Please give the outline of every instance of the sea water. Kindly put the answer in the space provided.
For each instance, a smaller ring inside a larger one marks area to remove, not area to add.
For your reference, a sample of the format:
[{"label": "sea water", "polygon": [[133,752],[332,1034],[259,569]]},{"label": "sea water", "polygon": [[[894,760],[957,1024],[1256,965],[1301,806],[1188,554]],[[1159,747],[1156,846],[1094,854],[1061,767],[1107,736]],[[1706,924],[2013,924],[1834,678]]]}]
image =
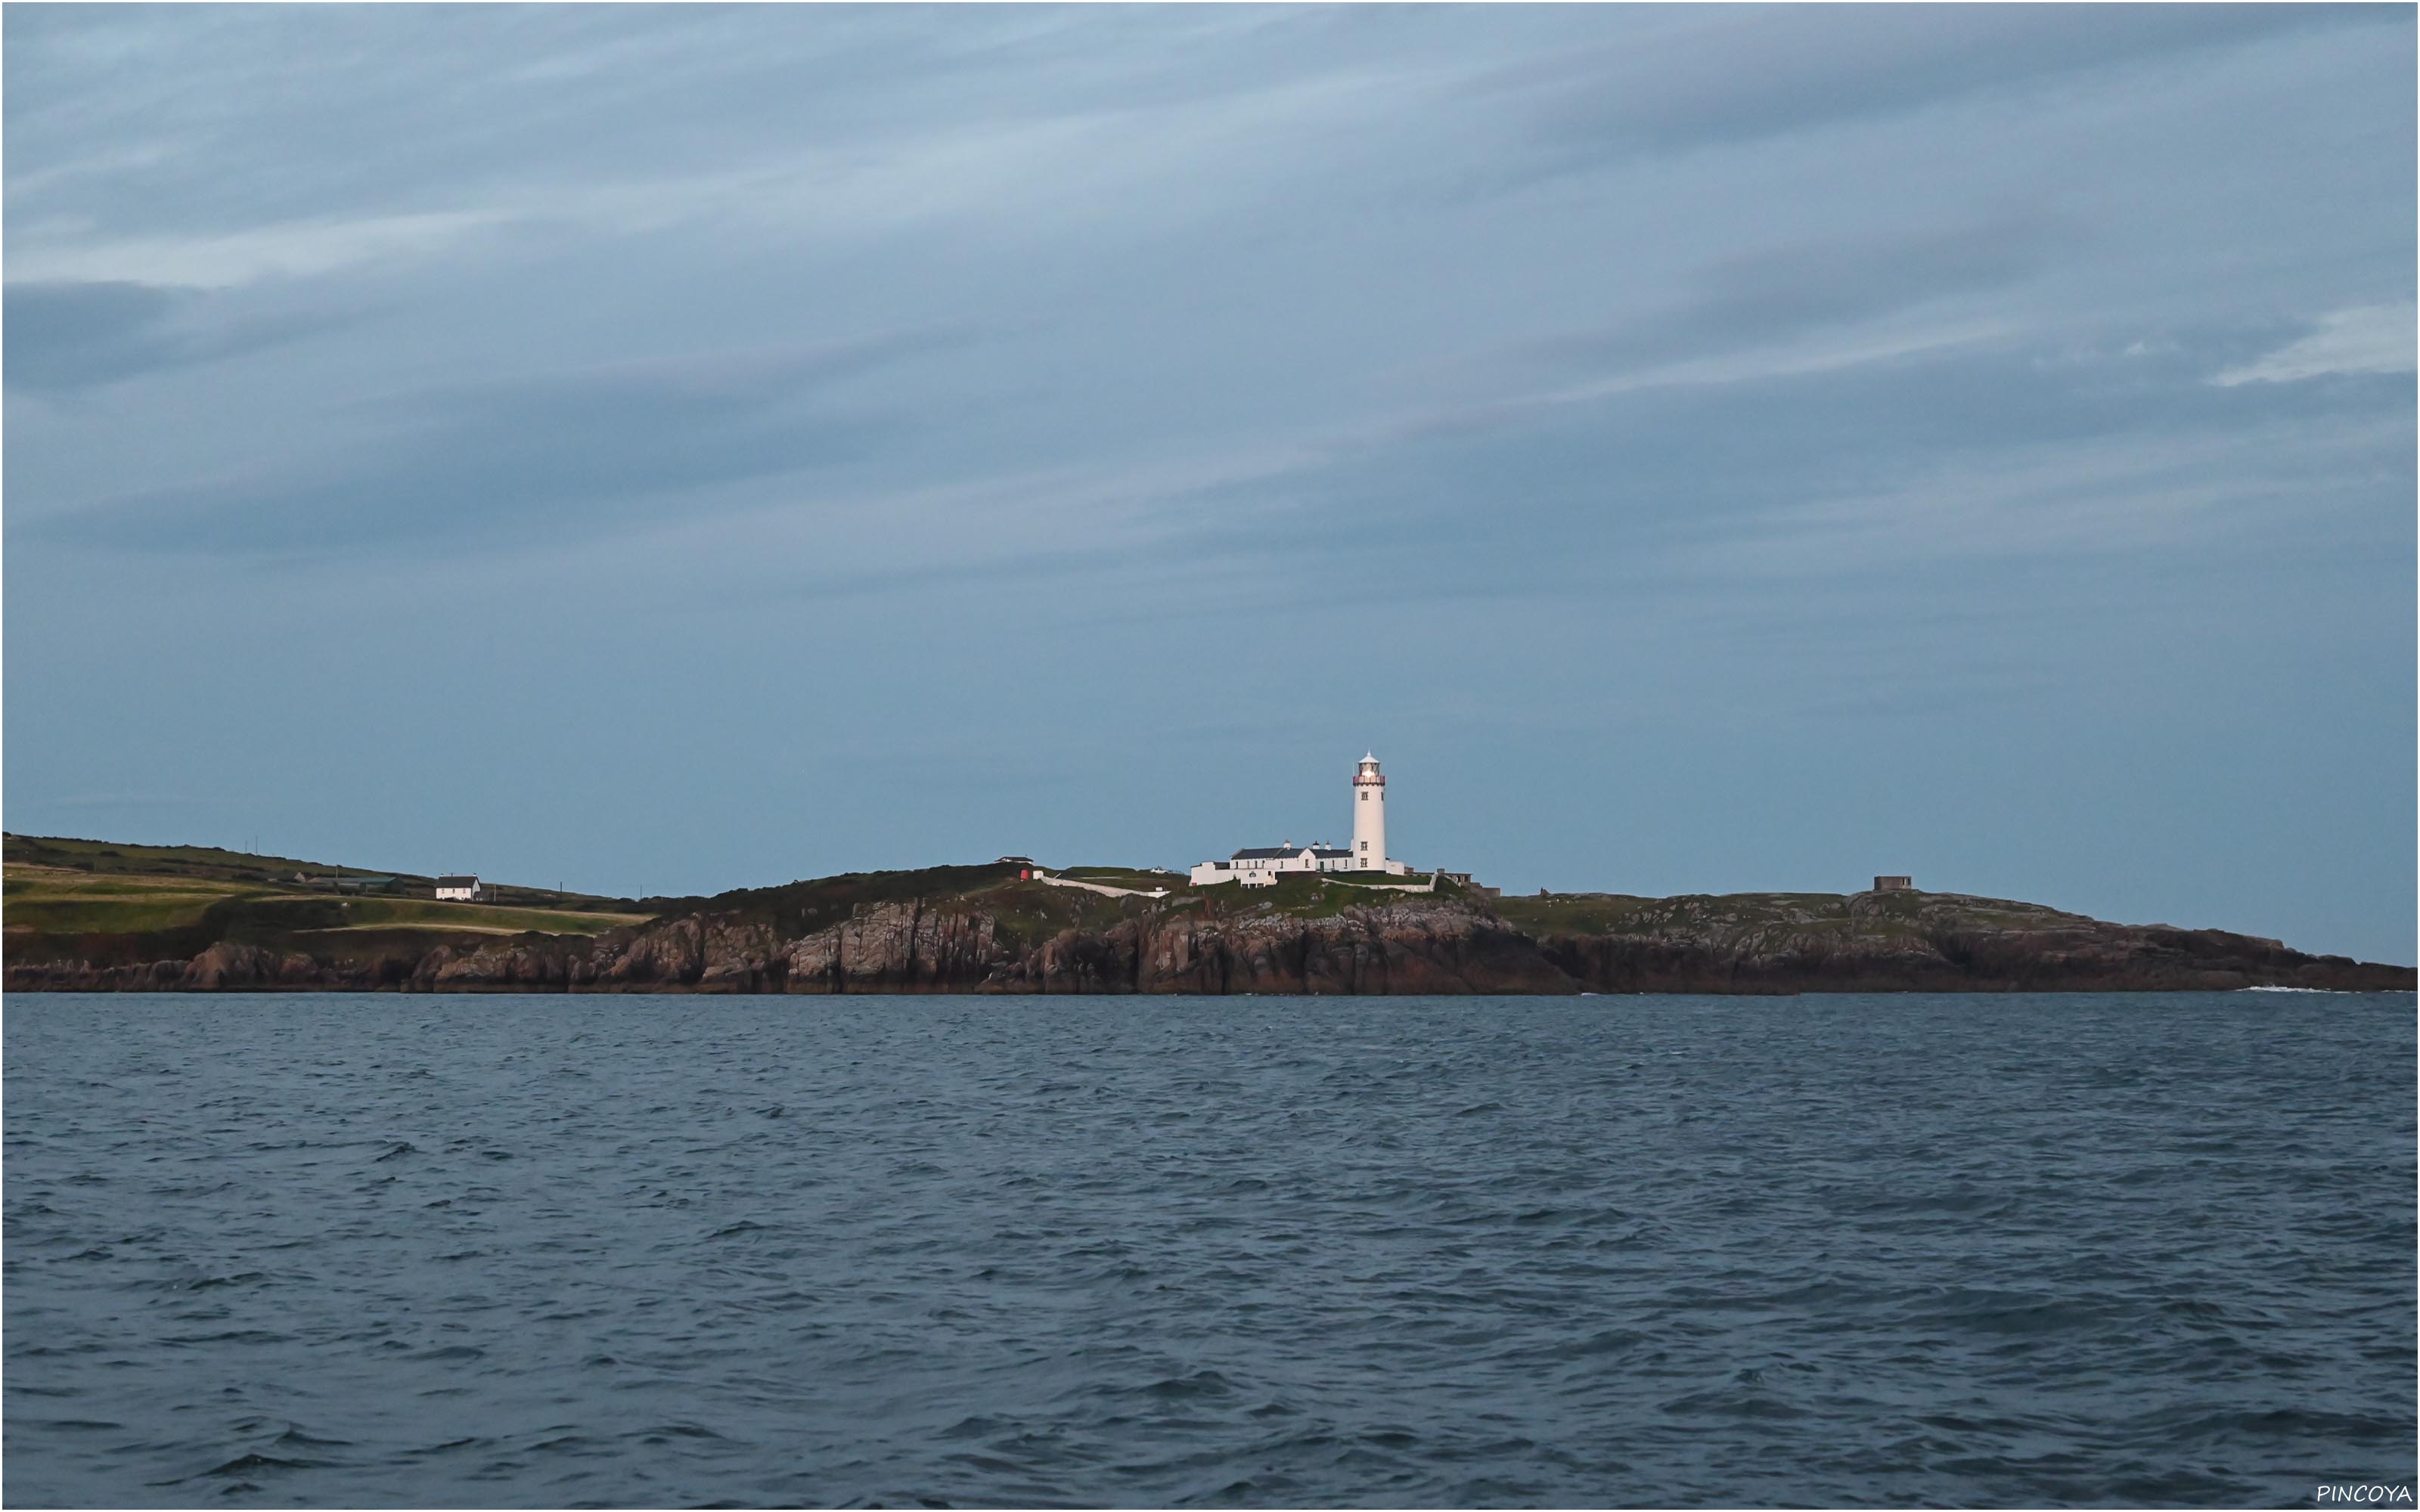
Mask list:
[{"label": "sea water", "polygon": [[1811,995],[1798,998],[1366,998],[15,995],[5,1013],[5,1496],[11,1505],[970,1504],[2257,1504],[2309,1502],[2321,1485],[2411,1485],[2414,1468],[2414,1004],[2411,995]]}]

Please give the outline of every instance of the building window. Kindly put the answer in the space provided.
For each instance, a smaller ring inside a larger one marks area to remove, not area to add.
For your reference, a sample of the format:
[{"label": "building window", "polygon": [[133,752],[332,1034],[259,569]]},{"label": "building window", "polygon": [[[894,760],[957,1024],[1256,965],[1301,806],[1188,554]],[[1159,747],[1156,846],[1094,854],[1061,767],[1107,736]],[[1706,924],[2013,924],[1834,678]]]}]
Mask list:
[{"label": "building window", "polygon": [[1369,797],[1369,794],[1366,789],[1360,795],[1361,801],[1368,801]]}]

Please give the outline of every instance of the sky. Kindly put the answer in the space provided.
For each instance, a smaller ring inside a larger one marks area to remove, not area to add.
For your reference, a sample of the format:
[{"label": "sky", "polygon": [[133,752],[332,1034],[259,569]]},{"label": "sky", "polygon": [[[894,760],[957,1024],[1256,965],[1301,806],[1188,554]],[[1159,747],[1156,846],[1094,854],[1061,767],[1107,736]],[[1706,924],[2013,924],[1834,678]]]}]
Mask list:
[{"label": "sky", "polygon": [[633,896],[995,857],[1181,867],[1246,845],[1347,838],[1350,771],[1366,749],[1386,763],[1394,854],[1518,891],[1856,891],[1871,878],[2414,961],[2415,41],[2412,8],[254,8],[12,6],[1,15],[5,822],[12,832],[194,843]]}]

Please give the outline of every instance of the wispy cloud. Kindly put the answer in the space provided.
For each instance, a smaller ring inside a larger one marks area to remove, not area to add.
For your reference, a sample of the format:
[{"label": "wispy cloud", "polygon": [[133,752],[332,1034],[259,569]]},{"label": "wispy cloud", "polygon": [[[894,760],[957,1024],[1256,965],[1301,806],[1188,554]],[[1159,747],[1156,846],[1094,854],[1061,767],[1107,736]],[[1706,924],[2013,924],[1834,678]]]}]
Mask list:
[{"label": "wispy cloud", "polygon": [[1891,359],[2006,333],[2005,291],[2040,270],[2068,236],[2047,219],[2011,220],[1782,244],[1714,261],[1691,275],[1681,297],[1614,325],[1557,334],[1466,362],[1465,371],[1511,388],[1500,397],[1437,419],[1443,428],[1528,410],[1541,404],[1568,404],[1651,387],[1746,381],[1828,370]]},{"label": "wispy cloud", "polygon": [[2222,387],[2252,383],[2288,383],[2324,376],[2411,372],[2415,369],[2415,343],[2420,343],[2420,328],[2415,328],[2415,304],[2407,302],[2349,308],[2324,316],[2315,332],[2257,360],[2223,370],[2210,380]]},{"label": "wispy cloud", "polygon": [[[306,139],[245,137],[250,150],[228,167],[241,192],[208,205],[185,205],[178,151],[157,141],[30,170],[10,155],[10,276],[28,281],[128,282],[202,288],[492,256],[677,227],[808,244],[845,243],[973,221],[996,237],[1057,236],[1089,221],[1114,220],[1126,231],[1215,216],[1236,197],[1235,162],[1256,160],[1273,176],[1308,167],[1304,152],[1384,120],[1421,72],[1339,63],[1269,73],[1188,73],[1147,54],[1133,61],[1169,73],[1168,88],[1138,88],[1130,69],[1101,70],[1065,20],[971,21],[950,47],[915,28],[886,41],[887,20],[853,12],[808,32],[804,76],[748,53],[749,23],[711,16],[653,17],[597,40],[586,24],[535,62],[479,57],[476,21],[427,34],[383,73],[365,50],[328,80],[262,82],[267,116],[333,103],[360,114],[365,152],[406,191],[363,197],[353,173],[327,181],[328,162]],[[865,93],[857,70],[905,47],[944,76],[975,79],[1001,54],[1030,54],[1068,75],[1066,95],[938,97],[915,111],[854,104],[837,120],[822,114]],[[668,157],[650,123],[678,106],[723,114],[710,158]],[[455,115],[432,124],[395,80],[442,67]],[[1203,45],[1231,44],[1281,23],[1266,17],[1196,23]],[[259,126],[215,99],[188,131],[207,138]],[[519,133],[557,158],[537,173],[490,145]],[[317,100],[358,73],[377,79],[367,100]],[[100,212],[61,213],[61,193],[89,183]],[[191,92],[171,91],[155,103],[170,115],[198,108]]]},{"label": "wispy cloud", "polygon": [[2120,5],[2078,11],[2009,5],[1902,8],[1843,5],[1771,12],[1691,13],[1652,35],[1487,72],[1479,86],[1533,100],[1538,166],[1553,169],[1761,139],[1908,114],[1962,98],[2038,88],[2064,76],[2117,69],[2175,54],[2246,43],[2290,30],[2392,22],[2382,8],[2360,6],[2246,6],[2224,8]]},{"label": "wispy cloud", "polygon": [[628,527],[644,502],[739,481],[833,466],[863,457],[901,423],[899,416],[831,409],[820,402],[838,383],[872,368],[971,338],[965,331],[931,328],[818,346],[613,363],[411,392],[366,408],[387,433],[316,468],[178,487],[45,517],[26,528],[39,537],[126,551],[306,557],[416,543],[445,547],[582,536]]},{"label": "wispy cloud", "polygon": [[1871,491],[1835,492],[1762,513],[1726,538],[1705,541],[1689,553],[1729,570],[1766,576],[1867,575],[1926,559],[2113,555],[2182,548],[2213,538],[2246,509],[2296,517],[2316,529],[2319,513],[2352,496],[2403,440],[2402,427],[2373,423],[2320,430],[2298,424],[2203,430],[2005,449],[1985,472],[1955,454],[1897,486]]},{"label": "wispy cloud", "polygon": [[308,277],[366,263],[422,256],[503,222],[495,212],[473,210],[372,216],[355,219],[302,221],[256,226],[235,232],[109,236],[37,229],[11,243],[8,253],[11,281],[122,283],[209,289],[228,288],[272,277]]},{"label": "wispy cloud", "polygon": [[5,288],[5,382],[13,391],[52,393],[77,390],[224,358],[339,327],[350,317],[341,314],[235,316],[212,314],[209,301],[194,291],[131,283],[10,283]]}]

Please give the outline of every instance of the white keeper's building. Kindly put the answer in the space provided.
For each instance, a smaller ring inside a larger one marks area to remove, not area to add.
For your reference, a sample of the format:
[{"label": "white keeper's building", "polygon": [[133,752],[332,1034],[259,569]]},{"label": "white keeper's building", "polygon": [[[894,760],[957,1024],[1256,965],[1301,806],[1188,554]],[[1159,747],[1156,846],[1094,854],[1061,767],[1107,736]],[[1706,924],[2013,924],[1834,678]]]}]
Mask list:
[{"label": "white keeper's building", "polygon": [[1401,876],[1411,871],[1407,863],[1388,857],[1386,842],[1386,780],[1373,755],[1366,755],[1357,765],[1353,780],[1354,802],[1353,841],[1349,847],[1331,847],[1323,842],[1298,846],[1288,841],[1274,847],[1239,849],[1229,859],[1203,862],[1190,869],[1190,880],[1195,887],[1234,881],[1249,887],[1273,886],[1282,874],[1297,872],[1383,872]]}]

